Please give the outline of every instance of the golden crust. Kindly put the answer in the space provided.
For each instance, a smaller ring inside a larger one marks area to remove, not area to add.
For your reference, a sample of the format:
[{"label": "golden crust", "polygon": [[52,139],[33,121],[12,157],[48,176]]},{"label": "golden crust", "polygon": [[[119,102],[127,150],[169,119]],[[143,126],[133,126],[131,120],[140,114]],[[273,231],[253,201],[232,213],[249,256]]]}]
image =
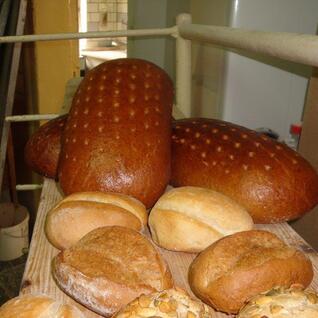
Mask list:
[{"label": "golden crust", "polygon": [[[86,234],[92,230],[98,227],[118,225],[128,227],[138,231],[142,230],[147,225],[147,212],[144,205],[139,201],[129,196],[115,193],[89,192],[83,192],[70,195],[65,198],[56,205],[48,214],[46,218],[45,231],[48,239],[52,245],[59,249],[64,249],[70,247]],[[65,231],[65,227],[68,227],[68,231]]]},{"label": "golden crust", "polygon": [[253,230],[237,233],[226,237],[213,244],[202,252],[192,263],[189,270],[189,283],[192,290],[198,297],[218,310],[230,313],[237,313],[247,300],[256,295],[277,286],[283,286],[288,287],[294,284],[300,284],[306,287],[309,285],[313,277],[313,269],[310,261],[303,253],[285,245],[280,239],[270,232]]},{"label": "golden crust", "polygon": [[33,295],[29,294],[16,297],[10,300],[0,307],[0,318],[36,318],[44,316],[48,318],[84,318],[84,316],[79,309],[73,306],[68,305],[64,305],[47,296],[43,295]]},{"label": "golden crust", "polygon": [[150,241],[138,232],[128,228],[116,226],[95,229],[82,238],[79,242],[70,248],[62,252],[54,259],[53,272],[55,278],[61,289],[82,304],[102,315],[109,316],[126,304],[143,293],[149,293],[172,287],[173,283],[169,269]]}]

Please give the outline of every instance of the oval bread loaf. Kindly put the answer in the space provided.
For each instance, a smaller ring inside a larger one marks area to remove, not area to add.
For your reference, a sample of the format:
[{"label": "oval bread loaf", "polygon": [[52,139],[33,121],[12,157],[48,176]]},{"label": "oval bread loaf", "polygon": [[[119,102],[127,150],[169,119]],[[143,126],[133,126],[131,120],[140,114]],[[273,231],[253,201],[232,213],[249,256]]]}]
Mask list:
[{"label": "oval bread loaf", "polygon": [[[70,247],[85,235],[92,230],[99,227],[117,225],[128,227],[138,231],[142,230],[147,224],[147,212],[144,205],[139,201],[127,195],[114,193],[92,192],[81,192],[72,194],[66,197],[61,201],[51,210],[47,214],[45,226],[45,232],[48,239],[52,245],[59,249],[64,249]],[[68,230],[64,231],[67,226]]]},{"label": "oval bread loaf", "polygon": [[307,291],[292,287],[291,289],[277,288],[256,296],[251,299],[240,311],[238,318],[260,318],[264,317],[271,318],[289,317],[290,318],[318,318],[318,296],[315,292],[307,290]]},{"label": "oval bread loaf", "polygon": [[170,271],[163,259],[149,240],[137,231],[125,227],[115,226],[98,228],[90,232],[74,245],[58,254],[53,261],[53,274],[60,288],[80,303],[101,315],[109,317],[140,295],[171,288],[173,283]]},{"label": "oval bread loaf", "polygon": [[41,126],[30,138],[26,144],[24,153],[26,162],[29,167],[34,171],[46,177],[55,179],[57,176],[57,170],[58,162],[61,150],[61,137],[67,117],[67,114],[57,118],[49,121]]},{"label": "oval bread loaf", "polygon": [[186,292],[178,288],[179,289],[170,289],[146,295],[141,295],[130,303],[123,309],[114,316],[114,318],[126,318],[130,317],[141,318],[150,318],[154,317],[161,318],[165,318],[169,317],[174,318],[205,318],[212,317],[210,308],[198,300],[191,299]]},{"label": "oval bread loaf", "polygon": [[306,287],[311,283],[313,276],[313,270],[311,262],[303,253],[288,246],[275,235],[267,231],[253,230],[236,233],[223,238],[211,245],[197,256],[190,266],[189,271],[189,283],[194,294],[208,304],[212,306],[217,310],[229,313],[237,313],[247,300],[258,294],[269,290],[275,287],[280,286],[288,288],[295,283]]},{"label": "oval bread loaf", "polygon": [[164,191],[169,181],[171,168],[171,115],[173,99],[173,83],[164,71],[152,63],[136,59],[119,59],[106,62],[101,64],[87,73],[74,96],[67,122],[62,138],[62,151],[59,166],[59,178],[61,187],[66,195],[76,192],[91,191],[99,191],[123,193],[133,196],[143,202],[147,208],[152,206]]},{"label": "oval bread loaf", "polygon": [[246,128],[227,122],[219,120],[198,118],[173,121],[172,162],[172,172],[171,185],[176,186],[196,186],[209,188],[222,193],[228,196],[247,209],[255,223],[273,223],[296,219],[314,207],[318,202],[318,175],[312,166],[295,151],[271,138]]},{"label": "oval bread loaf", "polygon": [[253,223],[252,219],[246,210],[229,198],[217,192],[207,189],[196,187],[181,187],[170,190],[163,195],[157,202],[151,211],[149,218],[149,224],[153,240],[160,246],[170,250],[188,252],[200,252],[212,243],[226,235],[232,234],[241,231],[249,230],[253,228]]},{"label": "oval bread loaf", "polygon": [[0,307],[0,317],[3,318],[57,318],[84,318],[84,316],[80,310],[73,306],[61,304],[61,303],[45,295],[35,295],[30,294],[18,296],[8,301]]}]

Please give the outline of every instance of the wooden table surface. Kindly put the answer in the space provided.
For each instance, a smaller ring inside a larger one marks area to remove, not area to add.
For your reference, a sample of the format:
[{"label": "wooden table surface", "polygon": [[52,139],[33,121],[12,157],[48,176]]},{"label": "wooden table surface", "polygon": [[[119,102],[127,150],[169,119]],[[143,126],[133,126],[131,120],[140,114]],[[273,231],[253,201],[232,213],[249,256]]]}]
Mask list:
[{"label": "wooden table surface", "polygon": [[[45,179],[35,225],[26,267],[21,286],[21,294],[31,293],[36,294],[40,293],[45,294],[69,304],[74,304],[84,312],[87,318],[96,318],[100,316],[86,309],[74,301],[60,290],[52,278],[51,271],[51,262],[53,258],[58,252],[47,240],[44,231],[44,224],[47,212],[62,198],[62,196],[53,180]],[[283,224],[267,225],[256,225],[257,229],[262,229],[270,231],[276,234],[288,244],[304,252],[312,261],[315,273],[313,281],[310,288],[318,292],[318,253],[314,250],[287,224]],[[169,265],[176,285],[184,288],[191,294],[187,280],[187,273],[189,265],[195,256],[195,254],[179,253],[168,251],[161,248],[161,253]],[[220,318],[230,316],[220,313],[215,313],[213,317]]]}]

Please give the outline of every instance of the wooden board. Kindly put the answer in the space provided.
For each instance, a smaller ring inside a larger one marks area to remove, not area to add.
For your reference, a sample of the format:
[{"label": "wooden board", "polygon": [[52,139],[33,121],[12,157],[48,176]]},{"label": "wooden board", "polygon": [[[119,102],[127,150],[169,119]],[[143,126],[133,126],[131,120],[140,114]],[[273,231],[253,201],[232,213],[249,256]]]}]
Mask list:
[{"label": "wooden board", "polygon": [[[37,217],[30,247],[29,255],[21,287],[21,294],[34,293],[36,294],[41,293],[48,295],[54,298],[71,304],[75,304],[85,313],[85,317],[90,318],[96,318],[101,317],[78,304],[66,295],[58,288],[51,275],[51,264],[52,258],[59,252],[46,239],[44,231],[44,225],[46,214],[62,197],[62,196],[53,180],[45,179],[43,188]],[[268,230],[276,234],[287,243],[292,246],[303,251],[311,260],[313,264],[315,273],[314,279],[310,287],[318,292],[318,255],[289,225],[285,224],[267,225],[257,225],[257,229],[263,229]],[[191,294],[187,281],[187,275],[188,267],[196,254],[176,253],[161,249],[161,253],[168,263],[175,281],[176,285],[184,288]],[[219,318],[230,316],[220,313],[215,313],[212,317]]]}]

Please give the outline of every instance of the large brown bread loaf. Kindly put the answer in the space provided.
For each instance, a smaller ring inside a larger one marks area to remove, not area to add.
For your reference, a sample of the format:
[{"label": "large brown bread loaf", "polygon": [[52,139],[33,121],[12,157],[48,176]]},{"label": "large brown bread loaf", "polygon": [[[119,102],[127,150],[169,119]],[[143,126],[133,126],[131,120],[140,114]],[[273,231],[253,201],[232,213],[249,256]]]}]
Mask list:
[{"label": "large brown bread loaf", "polygon": [[62,151],[59,166],[59,178],[61,187],[65,194],[86,191],[109,191],[127,194],[137,198],[148,207],[152,206],[165,189],[170,177],[171,143],[171,115],[173,99],[173,85],[167,74],[157,66],[149,62],[136,59],[120,59],[103,63],[90,71],[82,81],[74,97],[69,115],[62,139]]},{"label": "large brown bread loaf", "polygon": [[27,143],[25,147],[25,160],[28,166],[33,170],[43,176],[50,178],[57,178],[57,169],[61,148],[61,136],[63,131],[67,116],[65,115],[58,118],[49,121],[40,127],[30,138]]},{"label": "large brown bread loaf", "polygon": [[252,130],[230,123],[219,120],[198,118],[200,119],[187,119],[174,121],[173,125],[172,146],[172,172],[171,185],[176,186],[193,186],[206,187],[225,194],[246,208],[251,215],[255,223],[271,223],[287,221],[299,217],[312,208],[318,203],[318,175],[312,166],[296,152],[285,145]]}]

